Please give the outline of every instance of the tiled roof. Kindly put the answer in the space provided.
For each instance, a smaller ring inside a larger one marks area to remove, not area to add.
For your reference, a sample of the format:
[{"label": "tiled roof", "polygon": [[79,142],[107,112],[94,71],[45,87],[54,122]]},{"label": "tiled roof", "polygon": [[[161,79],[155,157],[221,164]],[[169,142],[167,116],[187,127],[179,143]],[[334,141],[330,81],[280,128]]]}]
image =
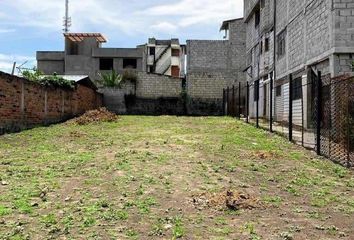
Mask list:
[{"label": "tiled roof", "polygon": [[64,33],[64,36],[71,40],[71,41],[76,42],[80,42],[84,40],[86,38],[91,37],[95,37],[97,41],[103,43],[107,42],[107,39],[100,33]]}]

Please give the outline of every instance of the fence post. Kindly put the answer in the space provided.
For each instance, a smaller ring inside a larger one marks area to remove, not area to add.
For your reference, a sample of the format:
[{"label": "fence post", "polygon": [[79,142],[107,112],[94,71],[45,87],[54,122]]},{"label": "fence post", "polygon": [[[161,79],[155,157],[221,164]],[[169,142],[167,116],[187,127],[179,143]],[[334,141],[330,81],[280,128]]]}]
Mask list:
[{"label": "fence post", "polygon": [[239,106],[238,111],[238,118],[241,119],[241,82],[239,82],[239,95],[238,102]]},{"label": "fence post", "polygon": [[273,71],[270,75],[270,110],[269,108],[270,116],[270,132],[273,132],[273,90],[274,86]]},{"label": "fence post", "polygon": [[246,111],[246,116],[247,114],[246,118],[246,122],[249,123],[249,83],[247,80],[246,93],[246,104],[247,102]]},{"label": "fence post", "polygon": [[260,80],[255,81],[258,83],[256,84],[255,85],[256,90],[255,88],[256,99],[256,127],[259,128],[259,90]]},{"label": "fence post", "polygon": [[321,73],[322,72],[318,71],[317,78],[317,89],[316,94],[317,104],[316,102],[317,107],[316,126],[316,135],[317,153],[319,155],[321,155],[321,127],[322,109],[322,80]]},{"label": "fence post", "polygon": [[226,92],[226,115],[229,116],[229,87],[227,87]]},{"label": "fence post", "polygon": [[291,73],[289,76],[289,122],[288,128],[289,134],[289,141],[292,141],[293,139],[293,132],[292,134],[293,126],[293,77]]},{"label": "fence post", "polygon": [[346,95],[347,103],[347,117],[346,121],[347,129],[347,168],[350,168],[351,166],[350,154],[351,148],[351,129],[350,131],[351,125],[351,118],[350,113],[351,115],[350,106],[350,101],[351,103],[350,94],[350,81],[348,78],[349,82],[348,80],[345,85],[346,86],[346,90],[347,96]]},{"label": "fence post", "polygon": [[225,106],[226,108],[225,103],[225,89],[223,89],[223,99],[222,108],[223,106],[222,113],[224,117],[225,115]]}]

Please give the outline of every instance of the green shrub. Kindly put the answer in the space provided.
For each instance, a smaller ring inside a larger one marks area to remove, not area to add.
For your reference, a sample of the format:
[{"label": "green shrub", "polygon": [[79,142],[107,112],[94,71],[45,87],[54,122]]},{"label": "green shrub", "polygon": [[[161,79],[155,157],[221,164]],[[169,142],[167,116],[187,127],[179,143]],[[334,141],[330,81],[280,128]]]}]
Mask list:
[{"label": "green shrub", "polygon": [[103,74],[101,74],[101,82],[104,87],[116,87],[121,88],[121,83],[122,85],[123,80],[122,76],[113,70],[111,72]]},{"label": "green shrub", "polygon": [[30,81],[35,82],[41,85],[46,86],[62,87],[65,88],[74,89],[75,87],[75,82],[73,81],[67,80],[61,77],[57,76],[56,72],[54,74],[50,76],[46,76],[40,71],[35,68],[31,69],[33,70],[29,70],[23,71],[22,76]]}]

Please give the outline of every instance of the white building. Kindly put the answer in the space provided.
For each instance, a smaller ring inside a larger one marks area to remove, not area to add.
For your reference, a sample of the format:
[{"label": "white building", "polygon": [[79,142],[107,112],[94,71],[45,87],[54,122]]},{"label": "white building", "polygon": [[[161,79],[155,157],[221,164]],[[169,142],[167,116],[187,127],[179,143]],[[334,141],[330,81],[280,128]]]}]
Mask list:
[{"label": "white building", "polygon": [[158,40],[154,38],[150,38],[145,48],[145,64],[147,72],[165,75],[176,77],[185,77],[185,45],[181,45],[178,39],[164,40]]}]

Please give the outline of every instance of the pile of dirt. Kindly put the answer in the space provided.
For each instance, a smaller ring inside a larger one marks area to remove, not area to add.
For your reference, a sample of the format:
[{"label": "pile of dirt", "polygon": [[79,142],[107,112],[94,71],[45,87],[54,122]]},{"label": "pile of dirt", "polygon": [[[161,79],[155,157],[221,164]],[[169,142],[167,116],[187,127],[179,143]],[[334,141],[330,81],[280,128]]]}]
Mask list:
[{"label": "pile of dirt", "polygon": [[69,124],[73,124],[84,125],[91,123],[106,122],[113,122],[117,120],[118,118],[119,117],[115,114],[111,112],[110,112],[105,108],[100,108],[100,109],[88,111],[86,113],[79,117],[68,121]]},{"label": "pile of dirt", "polygon": [[262,205],[258,199],[254,197],[249,194],[230,190],[226,190],[219,193],[203,193],[193,197],[193,203],[196,207],[200,209],[207,208],[215,208],[219,210],[226,209],[237,211],[243,209],[249,209],[249,210],[262,207]]}]

